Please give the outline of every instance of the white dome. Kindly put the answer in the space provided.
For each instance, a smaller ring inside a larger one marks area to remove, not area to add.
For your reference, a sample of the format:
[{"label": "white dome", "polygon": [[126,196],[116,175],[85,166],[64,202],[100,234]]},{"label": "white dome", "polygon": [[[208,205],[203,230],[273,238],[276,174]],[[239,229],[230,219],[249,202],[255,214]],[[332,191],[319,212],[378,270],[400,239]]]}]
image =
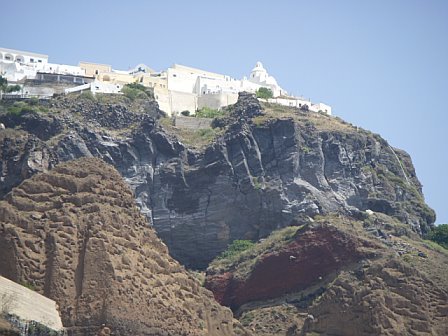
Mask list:
[{"label": "white dome", "polygon": [[270,85],[274,85],[276,86],[278,85],[277,82],[274,77],[270,76],[267,76],[266,81],[265,80],[266,84]]},{"label": "white dome", "polygon": [[266,70],[264,68],[262,63],[258,61],[255,66],[252,70],[252,72],[266,72]]}]

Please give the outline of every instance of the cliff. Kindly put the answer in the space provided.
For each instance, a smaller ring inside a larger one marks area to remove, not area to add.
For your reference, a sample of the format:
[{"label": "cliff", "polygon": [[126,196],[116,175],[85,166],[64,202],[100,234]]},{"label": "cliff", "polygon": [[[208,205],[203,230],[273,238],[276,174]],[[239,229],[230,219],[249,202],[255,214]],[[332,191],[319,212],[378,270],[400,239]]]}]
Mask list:
[{"label": "cliff", "polygon": [[85,158],[58,165],[48,173],[40,173],[26,180],[10,192],[0,204],[0,274],[18,283],[25,283],[36,291],[57,302],[62,318],[62,322],[69,335],[186,335],[231,335],[243,333],[229,309],[221,307],[213,298],[212,294],[201,286],[179,263],[169,256],[167,247],[158,239],[155,233],[137,207],[131,191],[116,170],[98,159]]},{"label": "cliff", "polygon": [[8,128],[0,134],[0,173],[2,181],[1,197],[26,178],[37,172],[50,170],[59,162],[85,157],[99,157],[116,168],[133,190],[138,204],[174,257],[186,266],[203,269],[236,238],[256,240],[268,236],[273,230],[292,225],[308,223],[310,218],[335,212],[354,217],[362,217],[367,209],[386,214],[395,218],[417,233],[426,233],[436,219],[434,213],[425,203],[410,157],[403,151],[393,148],[381,137],[351,125],[335,117],[275,105],[261,104],[251,95],[242,93],[237,104],[229,108],[226,117],[215,121],[215,130],[200,133],[179,129],[168,124],[153,101],[130,101],[123,97],[101,97],[96,100],[68,97],[55,99],[49,102],[45,113],[25,110],[20,114],[2,113],[0,119]]}]

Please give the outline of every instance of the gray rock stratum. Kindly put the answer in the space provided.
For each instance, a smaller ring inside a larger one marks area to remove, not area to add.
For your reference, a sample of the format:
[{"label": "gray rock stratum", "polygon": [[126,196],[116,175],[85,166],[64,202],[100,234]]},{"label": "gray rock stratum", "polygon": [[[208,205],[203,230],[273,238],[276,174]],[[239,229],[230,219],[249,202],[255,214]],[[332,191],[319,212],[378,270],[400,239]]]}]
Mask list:
[{"label": "gray rock stratum", "polygon": [[[48,114],[26,113],[16,117],[4,112],[0,119],[7,127],[0,135],[0,176],[3,182],[0,192],[2,197],[13,187],[36,172],[49,170],[59,162],[87,156],[99,157],[114,166],[133,189],[137,202],[175,258],[190,267],[203,268],[234,239],[258,239],[266,236],[275,229],[291,225],[309,222],[314,216],[336,212],[358,218],[368,209],[395,217],[418,233],[425,233],[435,221],[434,212],[425,204],[420,185],[408,153],[391,147],[381,137],[347,123],[338,118],[274,105],[262,104],[253,96],[243,93],[224,119],[215,120],[214,124],[223,128],[221,135],[202,148],[187,145],[188,140],[181,131],[171,127],[162,127],[161,113],[153,102],[138,103],[116,98],[110,102],[102,103],[70,98],[61,98],[51,101]],[[121,121],[116,124],[109,122],[114,119]],[[20,126],[22,131],[11,129]]]}]

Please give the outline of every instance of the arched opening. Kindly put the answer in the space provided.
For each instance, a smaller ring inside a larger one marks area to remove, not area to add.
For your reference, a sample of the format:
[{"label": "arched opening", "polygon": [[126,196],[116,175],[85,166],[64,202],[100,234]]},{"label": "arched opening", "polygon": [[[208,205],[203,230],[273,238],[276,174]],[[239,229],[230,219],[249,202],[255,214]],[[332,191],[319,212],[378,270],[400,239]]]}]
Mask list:
[{"label": "arched opening", "polygon": [[12,61],[14,60],[14,58],[12,54],[7,54],[9,53],[5,54],[5,58],[3,59],[7,60]]},{"label": "arched opening", "polygon": [[20,63],[24,63],[24,57],[20,55],[18,55],[15,57],[15,61]]}]

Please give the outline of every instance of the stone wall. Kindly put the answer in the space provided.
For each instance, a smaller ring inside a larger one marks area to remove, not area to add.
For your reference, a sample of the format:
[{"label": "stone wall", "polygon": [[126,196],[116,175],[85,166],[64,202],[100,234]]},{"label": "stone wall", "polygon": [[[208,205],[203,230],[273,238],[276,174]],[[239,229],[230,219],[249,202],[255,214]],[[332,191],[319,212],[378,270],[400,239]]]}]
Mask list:
[{"label": "stone wall", "polygon": [[200,109],[204,107],[208,107],[214,109],[220,109],[223,107],[237,103],[238,97],[238,93],[229,93],[223,92],[221,93],[207,94],[198,97],[198,108]]},{"label": "stone wall", "polygon": [[22,320],[27,321],[35,321],[52,329],[57,331],[63,328],[62,322],[56,307],[56,302],[34,291],[5,278],[0,276],[0,312],[16,315]]},{"label": "stone wall", "polygon": [[209,128],[211,127],[211,123],[213,119],[209,118],[183,117],[185,116],[176,116],[175,119],[174,124],[175,126],[180,128],[197,129],[202,129]]}]

